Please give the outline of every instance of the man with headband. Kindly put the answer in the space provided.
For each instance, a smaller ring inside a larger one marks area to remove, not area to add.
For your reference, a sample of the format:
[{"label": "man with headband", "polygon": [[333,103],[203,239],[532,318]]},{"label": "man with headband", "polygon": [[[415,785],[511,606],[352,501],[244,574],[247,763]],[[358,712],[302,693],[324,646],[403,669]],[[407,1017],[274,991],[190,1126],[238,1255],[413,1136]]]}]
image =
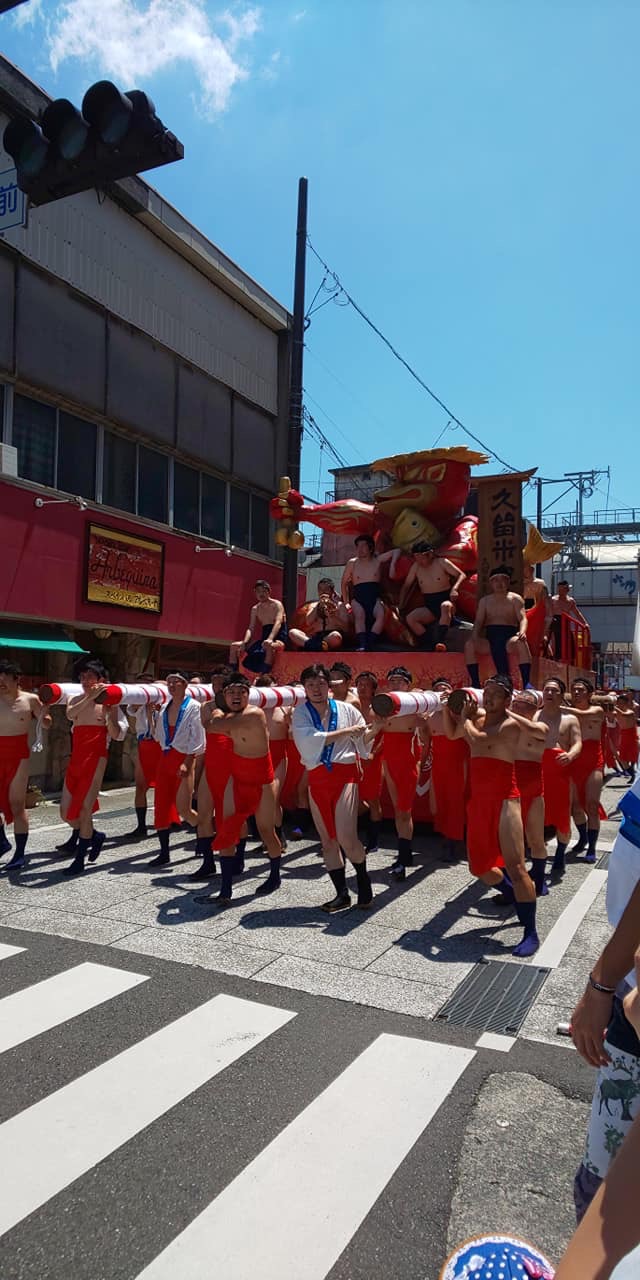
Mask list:
[{"label": "man with headband", "polygon": [[[391,874],[398,880],[405,880],[407,868],[413,864],[412,844],[414,828],[412,811],[417,787],[422,742],[428,741],[428,731],[423,717],[417,714],[393,716],[383,722],[383,743],[382,750],[383,770],[393,807],[398,843],[398,857],[391,869]],[[400,665],[390,669],[387,674],[388,689],[392,692],[408,692],[412,683],[412,676],[406,667]]]},{"label": "man with headband", "polygon": [[155,825],[161,852],[147,865],[154,869],[168,865],[170,861],[169,841],[171,828],[181,817],[192,820],[196,817],[191,808],[194,780],[194,759],[205,752],[205,732],[201,721],[200,704],[187,694],[187,678],[182,672],[174,672],[167,676],[166,681],[171,700],[156,717],[155,734],[162,753],[156,772],[155,803]]}]

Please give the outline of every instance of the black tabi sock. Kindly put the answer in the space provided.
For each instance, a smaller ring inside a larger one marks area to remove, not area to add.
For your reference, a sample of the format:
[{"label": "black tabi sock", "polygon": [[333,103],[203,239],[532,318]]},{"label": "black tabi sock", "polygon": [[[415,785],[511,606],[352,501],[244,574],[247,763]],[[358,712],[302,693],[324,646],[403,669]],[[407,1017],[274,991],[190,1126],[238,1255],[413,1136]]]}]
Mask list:
[{"label": "black tabi sock", "polygon": [[[245,850],[247,837],[243,837],[237,842],[235,849],[235,854],[232,860],[232,873],[241,875],[244,871],[245,867]],[[224,860],[221,859],[221,866],[224,866]]]},{"label": "black tabi sock", "polygon": [[531,663],[520,663],[519,668],[524,689],[530,684],[531,667]]},{"label": "black tabi sock", "polygon": [[296,828],[304,832],[308,830],[310,816],[310,812],[308,809],[301,807],[297,807],[295,811],[294,824]]},{"label": "black tabi sock", "polygon": [[470,663],[466,665],[470,681],[470,687],[475,688],[479,688],[480,684],[479,664],[475,663]]},{"label": "black tabi sock", "polygon": [[339,896],[346,891],[346,870],[344,866],[339,868],[328,870],[328,873],[336,891],[336,895]]},{"label": "black tabi sock", "polygon": [[574,847],[574,851],[581,852],[587,845],[587,822],[583,823],[576,823],[579,836],[578,841]]},{"label": "black tabi sock", "polygon": [[157,830],[158,841],[159,840],[161,856],[169,858],[169,847],[170,833],[168,828],[166,829]]},{"label": "black tabi sock", "polygon": [[371,882],[367,872],[366,859],[359,863],[353,864],[356,875],[358,894],[358,903],[361,904],[370,902],[373,896]]},{"label": "black tabi sock", "polygon": [[74,861],[64,870],[68,874],[84,872],[85,858],[90,850],[91,842],[91,838],[87,838],[79,837],[77,843],[77,852]]},{"label": "black tabi sock", "polygon": [[76,849],[78,843],[79,835],[78,829],[72,829],[69,838],[63,843],[57,847],[58,851],[63,852],[69,851],[70,852]]},{"label": "black tabi sock", "polygon": [[229,857],[220,858],[221,870],[221,881],[220,896],[223,898],[231,898],[232,894],[233,859]]},{"label": "black tabi sock", "polygon": [[356,633],[356,650],[361,652],[366,651],[367,647],[367,632]]},{"label": "black tabi sock", "polygon": [[[588,852],[591,856],[596,854],[597,841],[599,834],[599,828],[588,828]],[[16,835],[16,847],[17,845],[18,838]]]},{"label": "black tabi sock", "polygon": [[558,840],[553,862],[552,867],[553,871],[565,870],[565,857],[567,846],[567,844]]},{"label": "black tabi sock", "polygon": [[269,868],[270,866],[268,881],[269,883],[280,882],[280,872],[281,860],[280,856],[269,859]]},{"label": "black tabi sock", "polygon": [[543,889],[546,864],[546,858],[541,858],[537,859],[532,859],[532,864],[529,873],[536,889],[537,896],[541,896]]},{"label": "black tabi sock", "polygon": [[135,806],[135,811],[138,825],[137,830],[146,832],[146,822],[147,806]]},{"label": "black tabi sock", "polygon": [[536,932],[536,902],[521,902],[515,901],[515,907],[517,916],[525,932],[526,937]]},{"label": "black tabi sock", "polygon": [[378,847],[379,833],[381,824],[380,821],[369,818],[367,842],[367,851],[370,851]]},{"label": "black tabi sock", "polygon": [[366,650],[370,651],[374,649],[376,645],[377,635],[372,631],[367,631],[365,641]]},{"label": "black tabi sock", "polygon": [[0,854],[10,851],[11,847],[10,841],[8,840],[5,827],[0,819]]},{"label": "black tabi sock", "polygon": [[196,839],[196,846],[195,850],[196,854],[204,859],[208,851],[210,851],[212,837],[205,836],[203,837],[198,836]]},{"label": "black tabi sock", "polygon": [[437,639],[438,643],[442,643],[446,637],[448,632],[449,628],[448,624],[438,624],[437,631]]},{"label": "black tabi sock", "polygon": [[18,858],[24,856],[25,849],[28,838],[28,832],[24,833],[14,833],[15,845],[15,854]]},{"label": "black tabi sock", "polygon": [[513,903],[515,900],[515,896],[512,882],[507,872],[504,871],[502,879],[495,887],[509,903]]},{"label": "black tabi sock", "polygon": [[398,861],[401,866],[410,866],[413,864],[412,843],[410,839],[400,837],[398,840]]}]

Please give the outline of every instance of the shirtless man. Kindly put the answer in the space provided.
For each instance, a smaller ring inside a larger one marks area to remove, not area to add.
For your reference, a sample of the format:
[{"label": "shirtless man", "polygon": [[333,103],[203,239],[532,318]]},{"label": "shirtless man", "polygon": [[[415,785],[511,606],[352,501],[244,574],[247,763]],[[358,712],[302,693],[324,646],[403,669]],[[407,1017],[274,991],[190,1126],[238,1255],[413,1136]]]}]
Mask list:
[{"label": "shirtless man", "polygon": [[530,684],[531,664],[531,655],[526,637],[527,621],[523,598],[510,589],[510,570],[503,565],[491,570],[490,577],[491,594],[479,598],[472,636],[465,646],[465,658],[472,688],[480,687],[478,655],[490,652],[498,674],[509,675],[509,655],[512,651],[517,657],[524,689]]},{"label": "shirtless man", "polygon": [[276,788],[270,751],[266,716],[263,710],[248,704],[250,684],[245,675],[232,674],[225,682],[222,694],[228,711],[215,723],[216,731],[229,735],[233,746],[230,762],[230,773],[224,793],[224,816],[217,828],[213,849],[219,853],[221,868],[221,887],[218,895],[197,895],[194,900],[200,903],[214,902],[225,907],[232,899],[232,880],[237,867],[235,860],[236,848],[245,821],[251,814],[255,814],[258,830],[270,859],[270,876],[255,890],[258,897],[280,889],[281,844],[275,832],[276,810]]},{"label": "shirtless man", "polygon": [[[419,772],[419,753],[416,748],[416,733],[421,743],[428,741],[428,731],[424,718],[417,714],[392,716],[380,722],[383,734],[382,754],[384,775],[394,809],[394,815],[398,844],[398,858],[391,868],[391,874],[399,881],[406,879],[406,868],[413,865],[412,843],[414,828],[412,810],[414,804]],[[395,666],[387,674],[387,685],[390,692],[409,692],[412,682],[412,675],[404,666]]]},{"label": "shirtless man", "polygon": [[351,900],[347,887],[345,857],[353,864],[357,881],[357,906],[363,910],[369,909],[373,901],[373,891],[366,864],[366,852],[358,836],[358,756],[367,756],[378,726],[377,722],[367,726],[361,712],[347,701],[339,701],[329,696],[329,671],[320,664],[315,664],[302,671],[301,681],[305,688],[306,700],[293,709],[292,733],[309,776],[309,795],[312,815],[321,841],[325,866],[335,890],[334,898],[323,904],[321,909],[331,914],[350,908]]},{"label": "shirtless man", "polygon": [[73,727],[71,753],[64,780],[60,809],[61,818],[78,831],[77,852],[73,862],[63,870],[63,875],[83,874],[87,854],[90,862],[96,861],[105,839],[105,833],[94,830],[92,814],[99,808],[97,797],[106,767],[110,739],[121,741],[126,736],[127,726],[116,705],[107,709],[96,701],[106,689],[106,671],[100,662],[91,660],[84,663],[78,672],[83,693],[70,698],[65,712]]},{"label": "shirtless man", "polygon": [[635,779],[639,748],[638,727],[634,702],[628,694],[622,692],[617,695],[617,699],[614,709],[614,715],[620,730],[619,758],[623,769],[632,784]]},{"label": "shirtless man", "polygon": [[406,616],[407,625],[415,635],[424,640],[425,648],[434,649],[441,651],[445,650],[444,640],[453,620],[459,588],[467,576],[448,560],[438,555],[430,542],[422,541],[415,544],[412,549],[414,561],[401,589],[398,607],[401,612],[409,598],[416,582],[423,596],[423,605],[410,611]]},{"label": "shirtless man", "polygon": [[[443,708],[429,716],[427,723],[431,734],[432,750],[431,801],[434,829],[445,840],[445,854],[451,861],[457,857],[464,843],[466,819],[466,796],[468,777],[469,748],[466,738],[450,739],[445,730]],[[432,692],[439,693],[444,703],[453,690],[451,683],[444,678],[432,682]]]},{"label": "shirtless man", "polygon": [[[538,698],[534,691],[524,690],[513,695],[512,710],[518,717],[522,729],[518,746],[515,765],[517,786],[520,792],[522,820],[526,847],[530,852],[532,863],[530,874],[536,889],[536,897],[544,896],[549,892],[545,880],[545,872],[547,853],[544,835],[544,799],[542,762],[549,730],[547,724],[534,719],[539,706]],[[528,727],[524,727],[525,720]]]},{"label": "shirtless man", "polygon": [[600,828],[601,808],[601,797],[604,773],[604,758],[602,746],[602,737],[605,718],[604,708],[594,699],[594,685],[585,677],[578,677],[571,683],[571,709],[579,722],[582,741],[582,750],[571,765],[571,778],[573,786],[573,814],[580,837],[570,852],[579,853],[587,849],[585,859],[586,863],[596,863],[596,846]]},{"label": "shirtless man", "polygon": [[525,560],[523,571],[524,597],[525,608],[530,609],[534,607],[538,604],[548,599],[548,590],[544,579],[536,577],[534,573],[534,567]]},{"label": "shirtless man", "polygon": [[558,676],[546,680],[543,687],[543,703],[535,717],[536,721],[547,725],[548,733],[542,760],[544,795],[544,818],[545,828],[555,828],[557,843],[551,873],[553,877],[563,877],[565,870],[565,856],[570,837],[571,821],[571,765],[582,749],[582,741],[578,719],[565,704],[566,685]]},{"label": "shirtless man", "polygon": [[233,669],[237,670],[240,663],[249,670],[255,673],[264,673],[270,671],[278,651],[284,649],[287,638],[287,627],[283,603],[270,596],[270,584],[264,580],[258,580],[254,587],[257,603],[251,608],[249,624],[242,641],[232,642],[228,661]]},{"label": "shirtless man", "polygon": [[353,670],[341,660],[333,663],[330,669],[330,695],[340,701],[345,701],[359,708],[359,699],[351,684],[353,677]]},{"label": "shirtless man", "polygon": [[[380,827],[382,820],[382,738],[378,737],[372,745],[370,755],[362,761],[363,773],[359,783],[359,791],[360,807],[366,809],[368,817],[368,827],[366,853],[377,852]],[[378,687],[378,680],[371,671],[363,671],[356,676],[356,692],[359,706],[365,722],[369,725],[377,719],[372,706],[372,699]]]},{"label": "shirtless man", "polygon": [[534,954],[539,946],[536,924],[536,888],[526,869],[520,799],[515,776],[515,762],[523,729],[518,717],[508,713],[513,688],[508,676],[497,674],[484,684],[484,709],[477,709],[468,696],[458,719],[447,705],[444,714],[444,722],[450,737],[466,737],[470,750],[470,796],[467,807],[467,847],[471,872],[485,884],[498,887],[508,901],[513,900],[518,919],[523,927],[523,938],[513,951],[514,956],[526,958]]},{"label": "shirtless man", "polygon": [[545,637],[548,643],[551,642],[553,654],[557,660],[572,661],[573,653],[562,654],[562,616],[565,615],[587,627],[588,623],[586,618],[580,611],[574,598],[570,595],[571,585],[567,580],[561,580],[558,584],[558,593],[550,597]]},{"label": "shirtless man", "polygon": [[147,864],[152,869],[170,865],[169,833],[180,817],[195,826],[198,819],[192,808],[195,758],[205,751],[205,736],[200,717],[200,704],[187,694],[187,678],[183,673],[175,672],[168,675],[166,681],[171,700],[156,717],[154,732],[161,749],[156,778],[154,821],[160,846],[160,853]]},{"label": "shirtless man", "polygon": [[347,608],[339,599],[335,600],[332,595],[323,594],[319,583],[319,597],[307,615],[306,622],[308,633],[296,627],[289,630],[289,640],[294,648],[309,651],[326,651],[342,648],[344,634],[349,630],[349,620]]},{"label": "shirtless man", "polygon": [[374,539],[368,535],[362,534],[355,538],[356,556],[348,561],[343,574],[341,586],[342,599],[345,605],[351,604],[356,634],[356,650],[360,652],[369,650],[383,631],[385,611],[383,602],[380,595],[381,573],[381,565],[392,557],[392,553],[386,553],[382,556],[376,556]]},{"label": "shirtless man", "polygon": [[[147,839],[147,796],[150,789],[155,788],[156,774],[161,755],[161,749],[155,737],[154,728],[159,705],[145,705],[128,707],[127,712],[134,720],[137,745],[137,751],[134,768],[134,778],[135,788],[134,805],[138,826],[123,839],[130,841]],[[136,677],[135,684],[149,684],[155,682],[151,672],[144,672]]]},{"label": "shirtless man", "polygon": [[[273,766],[276,791],[276,813],[275,828],[282,850],[285,851],[287,846],[283,831],[283,814],[281,802],[281,796],[285,785],[288,766],[287,747],[289,736],[292,709],[280,707],[265,710],[269,737],[269,747]],[[269,687],[275,683],[274,677],[267,675],[256,678],[255,685],[259,687]]]},{"label": "shirtless man", "polygon": [[[36,694],[21,690],[19,686],[21,673],[20,666],[3,659],[0,663],[0,812],[6,823],[14,825],[15,851],[12,858],[2,869],[6,872],[18,870],[25,865],[25,851],[29,828],[25,805],[28,781],[30,752],[28,732],[32,718],[39,719],[44,728],[50,728],[52,721],[50,715]],[[0,820],[1,831],[5,842],[0,848],[0,855],[9,852],[11,847]]]}]

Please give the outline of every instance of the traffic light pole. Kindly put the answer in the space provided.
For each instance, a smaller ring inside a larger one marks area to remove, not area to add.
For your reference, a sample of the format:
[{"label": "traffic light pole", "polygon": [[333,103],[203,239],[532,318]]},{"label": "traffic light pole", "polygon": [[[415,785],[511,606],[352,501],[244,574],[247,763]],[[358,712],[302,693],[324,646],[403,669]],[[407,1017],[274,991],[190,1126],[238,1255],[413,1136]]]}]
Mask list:
[{"label": "traffic light pole", "polygon": [[[287,473],[295,490],[300,488],[300,465],[302,434],[303,359],[304,351],[306,258],[307,236],[307,204],[308,180],[303,176],[299,181],[298,197],[293,318],[290,372],[288,436],[287,449]],[[283,593],[285,609],[289,620],[297,607],[298,552],[285,547],[283,571]]]}]

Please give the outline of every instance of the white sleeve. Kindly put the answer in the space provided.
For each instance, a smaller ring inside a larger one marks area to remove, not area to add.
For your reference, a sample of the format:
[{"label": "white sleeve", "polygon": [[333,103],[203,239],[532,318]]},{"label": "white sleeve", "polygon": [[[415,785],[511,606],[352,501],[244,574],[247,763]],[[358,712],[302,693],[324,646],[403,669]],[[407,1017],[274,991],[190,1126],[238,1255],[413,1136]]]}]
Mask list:
[{"label": "white sleeve", "polygon": [[185,730],[185,754],[199,755],[204,753],[206,748],[206,737],[200,714],[200,704],[194,701],[187,711]]},{"label": "white sleeve", "polygon": [[320,763],[320,759],[326,743],[326,732],[316,729],[311,720],[306,706],[302,705],[295,708],[292,717],[292,735],[302,761],[306,769],[313,769]]}]

